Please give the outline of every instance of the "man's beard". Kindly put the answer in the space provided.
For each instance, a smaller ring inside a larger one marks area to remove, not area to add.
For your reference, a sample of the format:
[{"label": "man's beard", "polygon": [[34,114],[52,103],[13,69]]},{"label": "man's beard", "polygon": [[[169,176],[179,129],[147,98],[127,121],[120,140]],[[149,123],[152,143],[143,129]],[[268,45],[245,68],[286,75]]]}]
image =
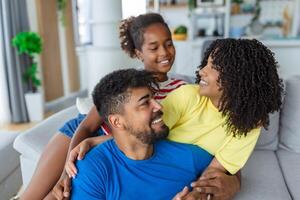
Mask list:
[{"label": "man's beard", "polygon": [[[150,129],[148,132],[139,130],[135,130],[134,131],[133,126],[126,127],[132,135],[133,135],[143,143],[146,144],[152,144],[159,140],[164,139],[166,139],[169,133],[169,129],[165,124],[161,126],[159,131],[157,131],[151,127],[151,122],[153,121],[152,119],[149,125]],[[162,112],[160,112],[156,115],[162,115]],[[155,119],[155,117],[152,118]]]},{"label": "man's beard", "polygon": [[155,130],[151,128],[151,131],[149,132],[141,132],[135,131],[137,132],[131,132],[131,134],[135,135],[137,139],[139,139],[142,143],[147,144],[153,144],[157,141],[162,139],[166,139],[169,133],[169,128],[165,125],[164,124],[161,128],[161,130],[157,132],[155,132]]}]

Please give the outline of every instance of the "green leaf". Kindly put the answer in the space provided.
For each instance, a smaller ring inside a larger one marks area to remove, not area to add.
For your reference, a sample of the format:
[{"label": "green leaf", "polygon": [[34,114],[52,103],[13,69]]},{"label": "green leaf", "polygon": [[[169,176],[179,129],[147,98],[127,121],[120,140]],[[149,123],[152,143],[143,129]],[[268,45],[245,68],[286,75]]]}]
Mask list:
[{"label": "green leaf", "polygon": [[183,25],[181,25],[177,27],[174,32],[176,34],[186,34],[187,32],[187,27]]},{"label": "green leaf", "polygon": [[19,32],[12,40],[12,45],[16,48],[17,48],[19,54],[25,53],[32,57],[35,54],[39,54],[42,50],[42,42],[41,38],[39,34],[34,32]]},{"label": "green leaf", "polygon": [[22,77],[24,81],[26,81],[31,88],[29,88],[33,91],[35,91],[37,87],[41,85],[41,81],[37,78],[38,70],[37,64],[38,63],[34,62],[34,58],[35,54],[39,54],[42,50],[42,40],[39,34],[35,32],[20,32],[11,40],[12,46],[16,48],[19,55],[20,54],[25,54],[29,56],[32,61],[32,65],[27,67]]}]

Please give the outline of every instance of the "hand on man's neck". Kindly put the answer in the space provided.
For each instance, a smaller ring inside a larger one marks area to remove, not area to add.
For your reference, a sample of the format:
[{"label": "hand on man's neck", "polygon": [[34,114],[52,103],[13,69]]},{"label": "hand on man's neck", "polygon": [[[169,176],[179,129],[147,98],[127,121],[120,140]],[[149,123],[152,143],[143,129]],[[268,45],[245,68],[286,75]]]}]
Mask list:
[{"label": "hand on man's neck", "polygon": [[145,144],[143,143],[138,139],[134,136],[126,137],[119,137],[114,135],[115,142],[120,150],[121,151],[129,158],[133,160],[145,160],[150,158],[153,154],[153,144]]}]

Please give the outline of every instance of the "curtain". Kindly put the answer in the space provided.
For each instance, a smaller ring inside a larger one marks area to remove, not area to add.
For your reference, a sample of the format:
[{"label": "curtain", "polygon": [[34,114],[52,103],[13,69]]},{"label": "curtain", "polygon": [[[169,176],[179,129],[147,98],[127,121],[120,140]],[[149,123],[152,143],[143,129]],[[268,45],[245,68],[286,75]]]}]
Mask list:
[{"label": "curtain", "polygon": [[[4,68],[3,47],[2,49],[1,47],[3,46],[2,44],[2,40],[0,40],[0,105],[1,106],[0,113],[0,126],[3,124],[8,123],[10,120],[10,115],[9,102],[7,90],[6,78]],[[0,33],[2,33],[1,26],[0,27]]]},{"label": "curtain", "polygon": [[13,48],[11,44],[11,39],[18,33],[22,31],[29,31],[29,26],[26,5],[26,0],[0,0],[0,24],[1,28],[0,39],[2,44],[3,54],[3,58],[4,68],[6,79],[7,90],[9,102],[9,107],[11,115],[11,122],[15,123],[28,121],[28,117],[25,104],[24,93],[27,89],[27,86],[23,83],[22,79],[22,75],[24,71],[26,66],[30,64],[30,60],[25,56],[21,56],[17,54],[16,49]]}]

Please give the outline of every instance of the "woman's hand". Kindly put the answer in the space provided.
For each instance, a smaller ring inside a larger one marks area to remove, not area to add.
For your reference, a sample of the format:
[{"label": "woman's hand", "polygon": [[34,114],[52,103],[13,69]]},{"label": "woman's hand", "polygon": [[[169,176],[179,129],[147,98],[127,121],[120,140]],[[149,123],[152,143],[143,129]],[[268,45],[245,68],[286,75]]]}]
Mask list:
[{"label": "woman's hand", "polygon": [[173,197],[173,200],[211,200],[205,197],[207,196],[204,194],[202,194],[197,191],[189,191],[188,187],[184,187],[183,190],[178,193],[177,193],[175,197]]},{"label": "woman's hand", "polygon": [[195,190],[202,194],[211,195],[212,199],[215,200],[229,200],[233,198],[236,193],[240,190],[240,183],[239,179],[237,175],[228,175],[224,172],[217,169],[207,169],[198,180],[192,183],[193,191]]},{"label": "woman's hand", "polygon": [[92,143],[89,139],[85,139],[87,140],[84,140],[75,147],[75,148],[70,151],[69,156],[66,162],[65,166],[65,170],[69,177],[69,178],[71,177],[75,178],[75,177],[77,173],[77,169],[75,165],[76,160],[82,160],[87,152],[92,148]]},{"label": "woman's hand", "polygon": [[174,198],[173,196],[173,200],[181,200],[189,194],[189,190],[187,186],[185,186],[181,192],[180,190],[179,194],[178,192]]},{"label": "woman's hand", "polygon": [[65,173],[59,180],[56,184],[52,190],[52,195],[58,200],[69,199],[70,197],[71,185],[71,181],[70,177],[68,177]]}]

